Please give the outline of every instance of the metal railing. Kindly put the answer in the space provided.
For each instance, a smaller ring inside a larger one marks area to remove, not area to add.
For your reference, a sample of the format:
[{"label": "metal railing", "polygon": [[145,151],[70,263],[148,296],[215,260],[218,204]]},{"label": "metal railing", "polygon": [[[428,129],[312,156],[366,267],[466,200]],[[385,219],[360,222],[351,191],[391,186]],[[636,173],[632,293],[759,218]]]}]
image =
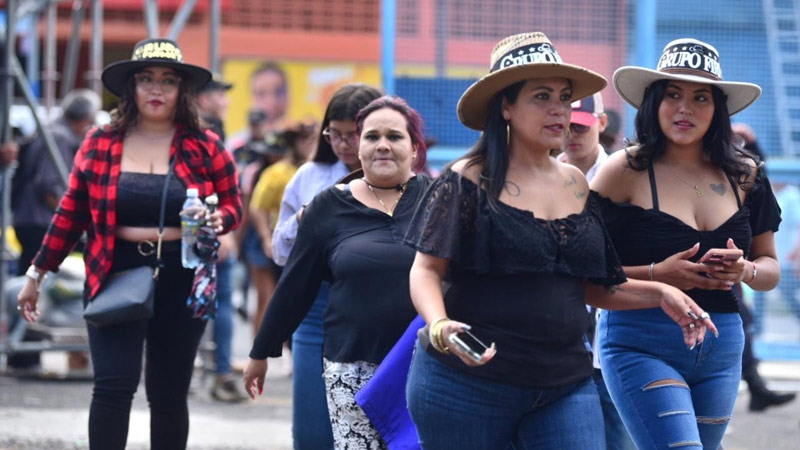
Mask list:
[{"label": "metal railing", "polygon": [[[23,16],[34,15],[35,21],[46,20],[44,45],[43,97],[48,116],[56,102],[56,50],[57,4],[66,0],[6,0],[6,34],[0,38],[5,50],[0,72],[0,109],[5,115],[0,134],[1,142],[10,142],[12,138],[10,110],[14,100],[14,83],[19,88],[36,124],[38,135],[42,138],[64,186],[68,184],[67,166],[48,127],[40,116],[40,105],[30,86],[29,80],[15,54],[16,24]],[[0,221],[0,314],[0,374],[6,370],[9,354],[31,352],[88,350],[88,342],[65,342],[57,338],[50,341],[22,342],[19,335],[11,339],[7,311],[7,303],[15,300],[7,298],[8,262],[4,256],[8,254],[6,232],[11,222],[11,182],[16,167],[16,163],[2,169],[3,183],[0,207],[2,214]],[[90,67],[87,80],[92,90],[102,97],[101,75],[103,60],[103,37],[102,32],[103,10],[102,0],[72,0],[72,27],[62,70],[64,75],[61,87],[61,97],[74,88],[81,41],[80,30],[84,17],[87,3],[91,3]],[[210,41],[211,71],[216,74],[219,70],[218,33],[220,21],[220,0],[211,0],[210,15]],[[196,0],[184,0],[172,21],[168,34],[169,39],[177,39],[196,4]],[[158,36],[158,10],[156,0],[146,0],[143,5],[149,37]],[[59,330],[50,330],[51,336],[58,336]],[[25,328],[16,327],[18,333]],[[42,328],[41,324],[32,327]]]}]

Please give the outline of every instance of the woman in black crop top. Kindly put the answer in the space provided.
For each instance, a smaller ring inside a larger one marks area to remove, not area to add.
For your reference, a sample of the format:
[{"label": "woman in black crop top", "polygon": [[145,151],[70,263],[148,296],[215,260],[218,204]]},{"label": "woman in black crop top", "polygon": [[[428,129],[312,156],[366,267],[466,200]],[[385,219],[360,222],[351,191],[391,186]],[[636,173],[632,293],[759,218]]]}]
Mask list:
[{"label": "woman in black crop top", "polygon": [[[451,166],[431,185],[415,216],[405,241],[418,251],[411,272],[411,296],[418,311],[430,325],[427,339],[419,340],[407,383],[408,406],[424,449],[504,449],[513,443],[516,448],[561,449],[605,449],[600,401],[592,377],[591,357],[582,337],[590,327],[585,301],[606,308],[652,308],[661,305],[683,325],[696,322],[683,313],[688,310],[703,314],[693,301],[679,290],[660,283],[626,280],[606,232],[597,205],[580,170],[551,158],[550,150],[562,148],[570,120],[571,102],[600,90],[607,84],[601,76],[580,67],[564,64],[543,33],[527,33],[503,39],[492,51],[493,71],[468,89],[459,102],[458,112],[462,123],[484,132],[472,152]],[[484,351],[476,342],[480,358],[473,360],[450,339],[455,335],[468,340],[467,330],[490,347]],[[710,320],[695,324],[695,330],[714,327]],[[695,343],[697,333],[686,333],[687,345]],[[450,289],[443,295],[442,283],[446,278]]]},{"label": "woman in black crop top", "polygon": [[415,210],[429,184],[429,179],[411,173],[424,167],[426,147],[422,137],[420,116],[401,99],[385,96],[372,101],[358,113],[356,124],[360,135],[359,154],[364,175],[324,190],[316,196],[303,213],[295,243],[254,342],[244,376],[245,389],[253,398],[263,385],[267,369],[267,357],[280,356],[283,342],[290,337],[311,308],[323,281],[330,281],[329,300],[324,319],[323,372],[335,448],[387,448],[385,443],[355,401],[355,394],[372,376],[376,368],[415,317],[415,312],[409,296],[409,272],[415,253],[402,242]]},{"label": "woman in black crop top", "polygon": [[682,289],[710,314],[719,330],[719,336],[708,335],[702,343],[687,348],[669,320],[660,310],[603,312],[598,327],[600,361],[609,391],[633,440],[640,449],[678,447],[717,449],[733,410],[740,380],[743,332],[732,285],[743,281],[756,290],[772,290],[779,278],[773,235],[780,221],[780,210],[758,160],[733,142],[729,116],[744,109],[758,98],[761,89],[756,84],[723,82],[717,51],[711,46],[695,39],[680,39],[667,44],[656,71],[635,67],[621,67],[614,75],[614,87],[624,99],[639,109],[635,120],[638,145],[612,155],[593,180],[592,188],[598,192],[607,226],[627,276],[632,279],[660,281]]}]

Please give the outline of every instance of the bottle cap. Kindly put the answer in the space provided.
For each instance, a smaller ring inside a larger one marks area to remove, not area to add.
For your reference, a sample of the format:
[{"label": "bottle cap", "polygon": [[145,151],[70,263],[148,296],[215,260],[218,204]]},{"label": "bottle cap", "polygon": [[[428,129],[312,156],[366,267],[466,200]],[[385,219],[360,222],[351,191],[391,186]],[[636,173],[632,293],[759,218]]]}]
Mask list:
[{"label": "bottle cap", "polygon": [[186,193],[187,197],[198,197],[199,193],[198,189],[196,188],[187,188]]},{"label": "bottle cap", "polygon": [[217,194],[213,193],[211,194],[205,198],[205,202],[207,205],[211,205],[215,206],[218,205],[218,199]]}]

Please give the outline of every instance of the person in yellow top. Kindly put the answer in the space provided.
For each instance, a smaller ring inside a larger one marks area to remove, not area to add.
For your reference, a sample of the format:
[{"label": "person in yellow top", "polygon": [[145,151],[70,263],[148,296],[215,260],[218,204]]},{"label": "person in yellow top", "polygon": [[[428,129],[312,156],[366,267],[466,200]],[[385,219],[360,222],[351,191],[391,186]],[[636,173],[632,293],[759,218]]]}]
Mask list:
[{"label": "person in yellow top", "polygon": [[[254,227],[261,238],[263,245],[263,252],[268,258],[273,259],[272,234],[278,219],[281,202],[285,188],[300,165],[306,162],[315,144],[317,125],[316,121],[306,121],[292,125],[277,135],[277,139],[283,141],[282,145],[287,148],[286,157],[270,166],[262,172],[253,191],[249,207],[250,217]],[[256,328],[260,324],[270,298],[263,299],[259,296],[254,322]],[[272,277],[270,285],[274,287],[281,272],[276,271],[259,271],[257,275]],[[259,280],[253,280],[257,286]],[[276,264],[275,269],[281,269]]]}]

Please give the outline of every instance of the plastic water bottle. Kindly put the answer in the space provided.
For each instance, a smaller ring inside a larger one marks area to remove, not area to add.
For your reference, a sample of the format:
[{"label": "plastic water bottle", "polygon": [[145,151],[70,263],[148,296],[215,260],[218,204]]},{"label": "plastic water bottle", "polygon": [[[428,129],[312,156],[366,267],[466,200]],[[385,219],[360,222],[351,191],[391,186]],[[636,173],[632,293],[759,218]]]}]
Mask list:
[{"label": "plastic water bottle", "polygon": [[197,238],[198,229],[201,223],[201,219],[194,218],[202,208],[203,204],[199,197],[198,189],[194,188],[188,188],[186,192],[186,199],[182,207],[181,219],[182,237],[181,254],[183,267],[188,268],[196,268],[199,263],[199,258],[194,249]]}]

